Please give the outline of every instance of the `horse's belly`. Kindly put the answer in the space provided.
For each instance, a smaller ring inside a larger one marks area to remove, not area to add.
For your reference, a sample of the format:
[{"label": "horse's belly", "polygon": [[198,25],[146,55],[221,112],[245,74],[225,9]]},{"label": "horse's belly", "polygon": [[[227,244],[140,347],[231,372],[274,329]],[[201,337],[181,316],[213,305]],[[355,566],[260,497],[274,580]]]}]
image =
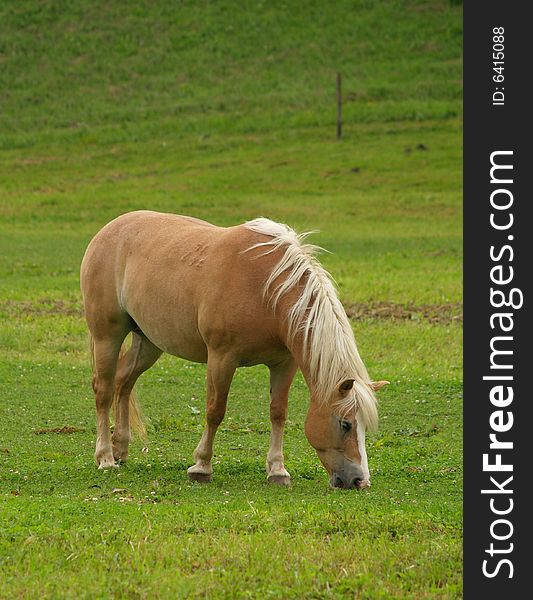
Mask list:
[{"label": "horse's belly", "polygon": [[207,348],[201,339],[186,338],[182,337],[175,337],[171,339],[162,339],[157,345],[160,349],[169,354],[194,362],[203,363],[207,363]]},{"label": "horse's belly", "polygon": [[207,349],[205,344],[195,328],[190,327],[190,323],[185,324],[181,327],[171,323],[159,324],[149,321],[144,324],[141,318],[137,324],[145,336],[155,345],[162,350],[167,353],[190,361],[203,363],[207,362]]},{"label": "horse's belly", "polygon": [[177,292],[170,294],[158,287],[156,278],[151,280],[155,283],[150,287],[154,293],[150,296],[147,289],[124,294],[124,307],[142,332],[152,343],[165,352],[195,362],[207,362],[207,348],[198,330],[196,308],[187,295]]}]

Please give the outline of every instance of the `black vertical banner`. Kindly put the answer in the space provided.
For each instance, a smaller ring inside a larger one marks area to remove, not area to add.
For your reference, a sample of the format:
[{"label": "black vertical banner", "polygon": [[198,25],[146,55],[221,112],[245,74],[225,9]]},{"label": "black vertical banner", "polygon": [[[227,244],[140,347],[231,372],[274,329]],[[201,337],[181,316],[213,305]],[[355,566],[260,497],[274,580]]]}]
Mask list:
[{"label": "black vertical banner", "polygon": [[529,97],[530,92],[533,28],[526,12],[527,3],[487,1],[466,3],[464,9],[464,228],[465,250],[464,290],[465,358],[464,433],[464,551],[465,598],[532,598],[530,579],[533,574],[532,523],[533,503],[529,490],[532,483],[533,442],[532,395],[529,379],[533,374],[533,357],[531,312],[533,267],[533,230],[527,209],[533,201],[530,182],[533,178],[533,105]]}]

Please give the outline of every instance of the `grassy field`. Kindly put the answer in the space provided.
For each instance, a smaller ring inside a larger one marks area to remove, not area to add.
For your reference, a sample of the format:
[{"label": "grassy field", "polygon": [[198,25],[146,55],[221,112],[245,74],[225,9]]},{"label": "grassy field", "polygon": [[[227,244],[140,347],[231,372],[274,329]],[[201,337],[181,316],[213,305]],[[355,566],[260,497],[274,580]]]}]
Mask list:
[{"label": "grassy field", "polygon": [[[108,2],[6,2],[0,6],[0,572],[0,598],[460,598],[462,594],[462,291],[461,283],[462,13],[457,3],[441,1],[385,2]],[[304,229],[320,229],[312,240],[331,251],[321,259],[336,280],[364,360],[373,378],[392,381],[380,394],[380,429],[367,440],[373,488],[360,492],[329,489],[326,475],[302,430],[309,395],[300,374],[291,391],[285,442],[286,465],[294,480],[290,490],[269,486],[263,473],[269,433],[267,368],[239,369],[234,381],[227,414],[216,438],[214,482],[206,486],[189,483],[185,474],[203,427],[205,367],[165,356],[141,378],[137,388],[148,423],[149,443],[134,440],[128,463],[115,471],[98,471],[93,461],[95,428],[86,327],[82,316],[78,271],[85,247],[98,228],[122,212],[142,208],[189,214],[226,226],[261,215]],[[335,141],[335,72],[344,74],[344,137]]]}]

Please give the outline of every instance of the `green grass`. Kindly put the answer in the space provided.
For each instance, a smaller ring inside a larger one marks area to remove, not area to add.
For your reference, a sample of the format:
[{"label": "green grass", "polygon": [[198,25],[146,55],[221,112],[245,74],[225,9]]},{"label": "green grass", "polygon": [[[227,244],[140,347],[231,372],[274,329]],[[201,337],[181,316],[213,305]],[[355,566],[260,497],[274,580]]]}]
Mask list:
[{"label": "green grass", "polygon": [[[445,1],[395,2],[91,2],[4,2],[0,8],[0,399],[0,598],[93,598],[461,598],[462,589],[462,327],[441,308],[461,305],[461,145],[461,7]],[[380,428],[367,442],[373,488],[363,492],[333,490],[302,430],[308,399],[304,380],[298,375],[291,391],[285,443],[286,465],[294,480],[290,490],[268,486],[263,471],[269,436],[267,369],[259,367],[237,371],[226,417],[215,440],[215,479],[207,487],[187,482],[186,471],[202,431],[205,367],[165,356],[138,382],[139,395],[148,423],[148,453],[134,440],[129,463],[114,472],[98,472],[93,462],[95,427],[86,332],[78,287],[79,264],[88,241],[104,223],[123,212],[140,207],[194,215],[227,226],[262,214],[301,229],[320,229],[313,240],[332,252],[322,256],[346,305],[415,307],[411,320],[369,316],[353,321],[357,342],[372,377],[393,382],[380,393]],[[344,137],[335,141],[335,71],[344,73]],[[428,304],[439,318],[430,321],[415,310]],[[38,431],[66,426],[75,428],[69,435]]]}]

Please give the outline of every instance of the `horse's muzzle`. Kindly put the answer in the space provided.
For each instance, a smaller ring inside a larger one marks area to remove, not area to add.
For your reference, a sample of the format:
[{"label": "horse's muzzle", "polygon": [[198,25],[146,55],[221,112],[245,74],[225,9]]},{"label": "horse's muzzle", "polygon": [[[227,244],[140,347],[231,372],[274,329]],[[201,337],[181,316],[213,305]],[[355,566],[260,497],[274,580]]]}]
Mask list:
[{"label": "horse's muzzle", "polygon": [[359,489],[369,487],[369,482],[365,480],[361,469],[357,467],[354,467],[348,470],[343,469],[343,470],[333,473],[330,478],[330,484],[332,488],[355,489]]}]

